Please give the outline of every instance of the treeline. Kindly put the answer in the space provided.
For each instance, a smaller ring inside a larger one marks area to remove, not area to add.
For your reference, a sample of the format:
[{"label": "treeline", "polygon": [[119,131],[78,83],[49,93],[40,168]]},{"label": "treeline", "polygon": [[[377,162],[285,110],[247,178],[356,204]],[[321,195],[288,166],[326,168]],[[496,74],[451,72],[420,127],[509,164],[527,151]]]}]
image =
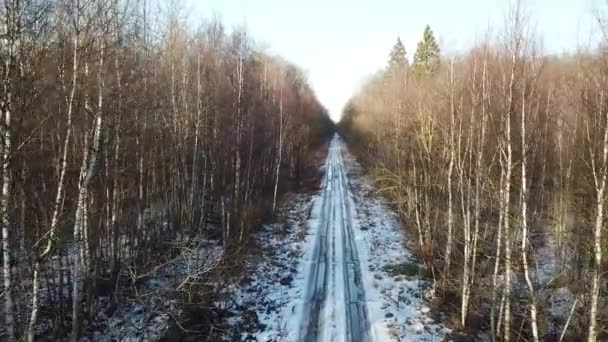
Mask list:
[{"label": "treeline", "polygon": [[[180,6],[148,1],[66,0],[3,0],[0,56],[2,63],[1,115],[2,190],[0,196],[0,215],[2,230],[2,330],[9,342],[18,339],[34,340],[36,333],[56,338],[68,335],[76,342],[87,323],[94,319],[100,291],[111,291],[125,283],[136,283],[177,252],[179,244],[198,238],[212,239],[223,246],[225,259],[238,252],[259,220],[273,210],[278,196],[312,163],[312,151],[324,142],[333,127],[323,107],[318,103],[303,70],[258,48],[243,28],[228,32],[216,17],[193,29]],[[115,305],[122,299],[116,294],[110,296]]]},{"label": "treeline", "polygon": [[434,292],[445,311],[453,313],[453,326],[465,330],[486,330],[493,340],[595,340],[607,338],[607,264],[603,252],[607,248],[605,207],[608,170],[608,59],[606,20],[600,20],[599,32],[604,38],[596,48],[584,50],[572,55],[550,56],[543,54],[538,39],[529,32],[528,18],[518,4],[509,14],[509,24],[496,39],[489,37],[465,53],[451,57],[443,57],[428,26],[411,66],[400,40],[395,46],[387,68],[370,78],[351,99],[344,112],[341,129],[404,221],[420,256],[434,281]]}]

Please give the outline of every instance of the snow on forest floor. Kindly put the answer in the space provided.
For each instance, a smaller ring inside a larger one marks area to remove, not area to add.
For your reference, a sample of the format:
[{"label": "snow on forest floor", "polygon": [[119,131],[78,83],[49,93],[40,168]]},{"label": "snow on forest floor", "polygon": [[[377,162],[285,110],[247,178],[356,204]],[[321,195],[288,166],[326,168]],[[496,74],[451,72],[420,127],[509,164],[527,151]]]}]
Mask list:
[{"label": "snow on forest floor", "polygon": [[[172,324],[172,320],[180,315],[180,311],[176,296],[180,284],[193,277],[203,277],[220,263],[224,251],[218,241],[201,239],[191,240],[184,237],[179,237],[166,248],[179,248],[172,259],[164,261],[159,260],[159,266],[154,268],[145,276],[141,275],[134,285],[125,285],[131,282],[133,274],[126,267],[121,271],[119,294],[119,301],[113,306],[111,296],[103,295],[97,297],[93,317],[84,319],[80,342],[95,341],[119,341],[124,342],[157,341],[165,337]],[[49,310],[54,310],[58,302],[70,297],[70,288],[63,289],[62,298],[55,298],[57,293],[52,292],[48,285],[61,283],[68,284],[73,283],[72,274],[64,270],[73,268],[73,262],[76,251],[73,244],[68,241],[67,256],[54,256],[50,258],[48,268],[60,271],[59,275],[54,274],[52,280],[42,281],[40,291],[40,316],[34,332],[39,336],[49,339],[55,332],[57,323],[51,320],[44,314]],[[20,308],[17,315],[21,321],[27,322],[31,309],[31,294],[32,280],[26,279],[19,283],[20,288],[24,289],[26,305]],[[106,286],[117,286],[118,284],[98,283],[100,289]],[[0,341],[5,329],[0,323]],[[63,336],[57,341],[67,341],[69,337]],[[103,292],[113,292],[107,289]],[[68,321],[65,325],[70,326]]]},{"label": "snow on forest floor", "polygon": [[233,288],[232,310],[239,312],[230,322],[237,333],[241,331],[242,335],[232,338],[247,341],[291,341],[290,336],[298,330],[302,313],[296,311],[305,294],[307,275],[307,269],[301,261],[309,256],[310,251],[306,248],[315,237],[307,233],[307,223],[312,211],[313,197],[309,194],[291,194],[280,211],[286,221],[266,225],[257,233],[256,240],[259,245],[259,251],[254,260],[249,260],[247,268],[252,272]]},{"label": "snow on forest floor", "polygon": [[[353,226],[353,233],[359,256],[369,323],[369,337],[375,341],[442,341],[451,331],[433,320],[424,295],[430,291],[430,285],[418,273],[419,265],[409,252],[404,234],[397,217],[380,197],[375,196],[371,183],[363,178],[360,166],[345,147],[341,147],[344,160],[344,167],[349,178],[348,194],[349,208]],[[300,339],[301,330],[307,315],[305,311],[310,272],[310,265],[319,231],[323,202],[323,192],[319,190],[312,193],[294,195],[286,201],[283,210],[284,222],[265,226],[256,239],[262,247],[257,260],[250,261],[252,273],[233,289],[232,301],[223,304],[233,306],[233,312],[242,311],[231,319],[231,325],[242,335],[232,337],[246,341],[296,341]]]},{"label": "snow on forest floor", "polygon": [[137,293],[120,302],[115,312],[108,314],[106,308],[110,307],[110,297],[99,297],[99,309],[93,322],[101,323],[88,325],[88,336],[82,337],[79,341],[119,341],[126,342],[155,341],[161,340],[166,334],[171,325],[171,320],[180,316],[180,311],[176,297],[179,285],[191,277],[203,277],[220,263],[223,251],[220,244],[216,241],[192,241],[179,255],[154,271],[137,285]]}]

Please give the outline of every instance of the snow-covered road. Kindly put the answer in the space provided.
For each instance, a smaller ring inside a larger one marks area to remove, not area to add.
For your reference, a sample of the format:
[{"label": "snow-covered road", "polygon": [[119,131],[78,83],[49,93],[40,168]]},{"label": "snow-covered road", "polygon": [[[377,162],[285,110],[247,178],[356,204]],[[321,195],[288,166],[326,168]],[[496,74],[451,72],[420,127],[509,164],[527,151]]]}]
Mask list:
[{"label": "snow-covered road", "polygon": [[239,329],[243,341],[270,341],[274,342],[309,341],[335,342],[442,341],[450,331],[433,320],[425,298],[430,292],[430,284],[419,271],[420,265],[409,251],[409,245],[398,217],[376,193],[372,182],[366,178],[361,167],[338,135],[332,138],[326,159],[320,170],[325,172],[319,190],[312,193],[293,194],[281,207],[286,222],[267,225],[257,236],[258,244],[262,246],[260,257],[262,261],[251,265],[252,270],[245,283],[237,287],[234,302],[242,314],[234,316],[234,324],[243,327]]},{"label": "snow-covered road", "polygon": [[302,341],[367,341],[368,319],[364,288],[361,279],[361,271],[357,249],[354,239],[352,228],[351,204],[347,178],[342,157],[342,148],[340,139],[335,135],[330,144],[326,165],[326,175],[323,182],[322,209],[318,225],[318,232],[314,247],[313,259],[310,265],[309,281],[304,304],[303,319],[300,329],[300,336]]}]

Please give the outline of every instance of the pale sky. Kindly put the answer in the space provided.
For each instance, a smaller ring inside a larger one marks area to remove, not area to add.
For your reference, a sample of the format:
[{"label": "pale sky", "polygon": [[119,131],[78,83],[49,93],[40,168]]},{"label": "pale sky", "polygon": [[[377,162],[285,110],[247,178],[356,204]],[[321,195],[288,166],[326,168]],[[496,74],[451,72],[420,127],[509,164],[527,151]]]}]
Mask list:
[{"label": "pale sky", "polygon": [[[398,37],[404,42],[410,62],[425,25],[430,24],[444,54],[463,51],[484,35],[490,25],[496,33],[503,26],[505,13],[509,5],[510,0],[269,0],[186,0],[191,18],[209,17],[214,13],[220,14],[225,25],[229,28],[244,24],[256,41],[269,46],[271,53],[279,54],[307,71],[312,85],[319,99],[335,121],[340,118],[343,105],[366,77],[385,66],[389,52]],[[585,45],[592,39],[591,33],[594,22],[594,12],[603,4],[603,0],[529,0],[524,2],[537,33],[542,36],[545,53],[556,53],[575,50],[578,46]]]}]

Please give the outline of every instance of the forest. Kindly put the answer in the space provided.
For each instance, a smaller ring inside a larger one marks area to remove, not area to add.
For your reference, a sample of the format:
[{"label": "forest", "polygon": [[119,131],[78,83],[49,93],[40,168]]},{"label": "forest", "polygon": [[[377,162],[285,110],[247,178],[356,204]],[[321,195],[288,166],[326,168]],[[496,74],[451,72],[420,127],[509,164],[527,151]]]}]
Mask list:
[{"label": "forest", "polygon": [[608,243],[606,232],[606,189],[608,178],[608,25],[605,7],[596,13],[595,34],[600,40],[571,54],[550,55],[543,52],[542,38],[534,32],[534,16],[517,0],[507,13],[504,27],[487,34],[473,47],[462,53],[443,55],[432,29],[427,26],[411,62],[402,42],[398,40],[390,53],[388,65],[367,80],[347,104],[339,128],[383,194],[404,223],[407,235],[433,284],[434,303],[440,310],[450,313],[449,324],[461,332],[485,330],[493,341],[594,341],[608,339],[608,265],[605,254]]},{"label": "forest", "polygon": [[[493,23],[472,46],[460,51],[449,45],[427,24],[413,54],[398,37],[383,68],[365,79],[344,106],[341,120],[335,125],[316,93],[308,71],[280,56],[244,25],[229,28],[218,14],[202,18],[193,16],[183,0],[1,0],[0,4],[0,229],[0,341],[68,340],[72,341],[249,340],[307,340],[363,340],[379,331],[380,340],[531,341],[600,341],[608,339],[608,207],[608,5],[597,9],[591,39],[570,52],[546,53],[543,35],[536,32],[536,17],[523,0],[512,0],[502,23]],[[286,27],[271,27],[283,31],[316,59],[333,61],[320,41],[315,51]],[[311,29],[310,40],[321,39]]]},{"label": "forest", "polygon": [[[194,24],[187,19],[186,9],[175,2],[104,0],[3,0],[1,10],[0,58],[2,71],[0,145],[1,164],[0,223],[2,231],[0,333],[7,341],[68,338],[77,342],[99,318],[99,312],[111,312],[129,296],[133,296],[141,282],[182,256],[209,245],[218,246],[222,264],[237,263],[258,223],[272,215],[283,193],[298,185],[304,171],[315,165],[314,152],[325,143],[334,128],[324,108],[317,100],[303,69],[262,48],[244,28],[226,29],[218,16]],[[188,269],[187,278],[173,291],[179,305],[207,305],[201,289],[209,277],[224,277],[200,265]]]}]

